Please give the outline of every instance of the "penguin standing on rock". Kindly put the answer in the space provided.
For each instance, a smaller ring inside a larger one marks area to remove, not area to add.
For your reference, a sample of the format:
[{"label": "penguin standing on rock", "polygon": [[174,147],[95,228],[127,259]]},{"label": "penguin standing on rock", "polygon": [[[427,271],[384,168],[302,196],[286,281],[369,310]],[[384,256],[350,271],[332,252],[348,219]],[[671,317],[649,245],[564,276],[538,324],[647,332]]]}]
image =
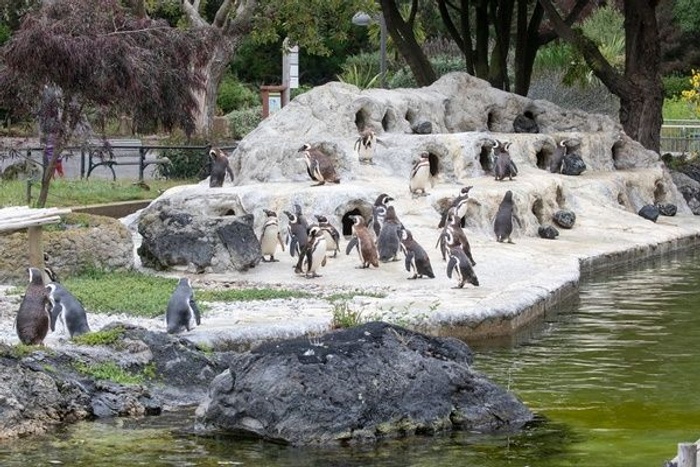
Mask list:
[{"label": "penguin standing on rock", "polygon": [[42,345],[50,326],[50,318],[49,309],[50,303],[44,286],[42,273],[38,268],[28,268],[29,278],[29,283],[24,296],[20,305],[15,324],[17,334],[21,342],[26,345]]},{"label": "penguin standing on rock", "polygon": [[[479,286],[479,282],[469,259],[461,248],[456,247],[449,250],[449,259],[447,263],[446,272],[448,279],[451,279],[454,275],[457,281],[457,284],[455,288],[463,288],[464,284],[468,282],[475,286]],[[448,243],[451,244],[455,243],[455,239],[449,238],[452,234],[448,231]]]},{"label": "penguin standing on rock", "polygon": [[389,203],[389,202],[394,200],[394,198],[385,193],[381,193],[376,199],[373,206],[373,210],[372,217],[370,221],[370,226],[374,233],[377,238],[380,233],[382,224],[384,221]]},{"label": "penguin standing on rock", "polygon": [[289,246],[289,252],[292,257],[299,256],[306,247],[308,240],[308,223],[302,212],[302,207],[298,204],[294,205],[295,212],[283,211],[289,220],[287,228],[287,239]]},{"label": "penguin standing on rock", "polygon": [[413,276],[407,279],[421,278],[424,276],[431,278],[435,278],[428,255],[418,242],[414,240],[410,231],[402,228],[400,231],[401,243],[401,249],[405,256],[405,269],[409,272],[413,272]]},{"label": "penguin standing on rock", "polygon": [[456,208],[450,208],[448,211],[447,222],[438,240],[438,244],[442,254],[443,259],[444,261],[451,248],[461,248],[470,262],[472,266],[476,265],[471,252],[471,248],[466,234],[460,224],[460,220],[456,213]]},{"label": "penguin standing on rock", "polygon": [[201,325],[201,317],[200,312],[194,300],[194,292],[187,277],[181,278],[168,303],[166,313],[166,320],[167,332],[171,334],[179,333],[186,330],[189,331],[197,325]]},{"label": "penguin standing on rock", "polygon": [[567,140],[563,139],[557,146],[550,160],[549,169],[550,173],[561,173],[562,166],[565,158],[567,154],[568,148],[566,144]]},{"label": "penguin standing on rock", "polygon": [[327,244],[323,229],[318,226],[313,226],[309,228],[309,242],[298,263],[295,272],[299,274],[304,273],[306,278],[310,278],[321,277],[317,272],[319,268],[326,265]]},{"label": "penguin standing on rock", "polygon": [[[464,218],[466,215],[468,207],[469,192],[474,186],[466,186],[461,188],[458,196],[452,200],[450,207],[455,209],[455,213],[460,221],[460,225],[464,228]],[[446,224],[448,215],[450,211],[449,208],[444,211],[437,228],[443,228]]]},{"label": "penguin standing on rock", "polygon": [[307,172],[312,180],[318,182],[314,186],[318,186],[323,185],[327,182],[332,183],[340,183],[340,180],[337,175],[335,169],[331,160],[328,156],[318,149],[313,147],[307,143],[302,146],[298,151],[303,153],[304,158],[307,168]]},{"label": "penguin standing on rock", "polygon": [[375,133],[372,129],[366,129],[360,133],[360,137],[356,141],[354,145],[354,151],[360,163],[365,164],[374,165],[373,157],[378,140]]},{"label": "penguin standing on rock", "polygon": [[227,173],[232,181],[234,180],[234,175],[227,156],[220,148],[210,148],[209,154],[211,161],[211,170],[209,186],[212,187],[222,187]]},{"label": "penguin standing on rock", "polygon": [[58,283],[54,282],[47,285],[46,288],[49,300],[51,304],[51,311],[50,315],[51,331],[55,331],[56,322],[61,322],[71,338],[90,332],[85,309],[78,299],[71,294],[65,287]]},{"label": "penguin standing on rock", "polygon": [[496,144],[493,149],[495,158],[494,170],[495,180],[502,181],[506,176],[511,180],[517,175],[518,171],[517,167],[511,157],[509,152],[510,142],[503,143],[496,140]]},{"label": "penguin standing on rock", "polygon": [[[263,262],[274,262],[278,261],[274,257],[278,243],[280,245],[283,252],[285,247],[279,230],[279,225],[277,215],[275,212],[264,208],[263,211],[267,217],[262,229],[260,240],[262,259]],[[269,260],[265,260],[265,256],[270,256]]]},{"label": "penguin standing on rock", "polygon": [[508,243],[512,243],[511,236],[513,229],[513,210],[514,204],[512,191],[508,190],[505,195],[499,206],[494,223],[494,231],[497,241],[500,242],[507,241]]},{"label": "penguin standing on rock", "polygon": [[376,245],[363,217],[359,215],[352,216],[353,222],[353,237],[348,243],[346,249],[346,255],[349,255],[353,248],[357,248],[361,264],[359,268],[363,269],[367,268],[371,265],[375,267],[379,267],[378,256]]},{"label": "penguin standing on rock", "polygon": [[340,234],[338,230],[329,222],[326,216],[320,215],[316,215],[318,226],[321,230],[325,237],[327,250],[333,251],[333,258],[337,257],[337,254],[340,249],[339,245],[340,241]]},{"label": "penguin standing on rock", "polygon": [[420,191],[423,196],[427,195],[427,190],[428,186],[432,186],[432,177],[430,171],[429,152],[422,152],[419,157],[419,159],[415,162],[411,171],[409,182],[409,187],[411,194],[417,195]]}]

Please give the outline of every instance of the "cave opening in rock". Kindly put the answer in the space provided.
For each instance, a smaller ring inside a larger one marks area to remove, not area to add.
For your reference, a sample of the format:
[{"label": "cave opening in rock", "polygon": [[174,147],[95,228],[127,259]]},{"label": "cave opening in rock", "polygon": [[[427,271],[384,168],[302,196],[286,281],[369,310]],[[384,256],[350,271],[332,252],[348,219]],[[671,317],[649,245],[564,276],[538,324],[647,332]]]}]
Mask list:
[{"label": "cave opening in rock", "polygon": [[439,166],[439,156],[433,153],[434,152],[429,152],[428,155],[429,155],[428,159],[429,161],[430,173],[433,177],[437,176],[440,171]]},{"label": "cave opening in rock", "polygon": [[382,127],[385,132],[392,131],[396,127],[397,123],[396,115],[394,113],[390,108],[384,115],[382,119]]},{"label": "cave opening in rock", "polygon": [[543,224],[545,220],[544,211],[544,203],[541,198],[537,198],[534,202],[531,209],[532,212],[535,216],[540,224]]},{"label": "cave opening in rock", "polygon": [[342,224],[342,234],[345,236],[352,236],[352,226],[354,225],[354,221],[352,216],[358,215],[363,216],[363,215],[359,208],[354,208],[343,215],[341,220]]},{"label": "cave opening in rock", "polygon": [[660,180],[655,183],[654,198],[654,203],[665,203],[667,195],[667,190],[665,184]]},{"label": "cave opening in rock", "polygon": [[492,147],[489,143],[481,146],[479,157],[479,162],[483,171],[487,173],[491,172],[493,168],[492,151]]},{"label": "cave opening in rock", "polygon": [[498,118],[496,113],[492,111],[491,110],[488,114],[487,119],[487,126],[488,130],[492,132],[496,132],[497,131],[496,126],[498,122]]},{"label": "cave opening in rock", "polygon": [[556,201],[559,208],[564,208],[565,203],[566,199],[564,195],[563,190],[561,186],[557,186],[556,193]]},{"label": "cave opening in rock", "polygon": [[355,124],[358,132],[362,132],[366,128],[370,127],[370,113],[366,108],[362,108],[356,112],[355,119]]},{"label": "cave opening in rock", "polygon": [[554,152],[550,147],[544,146],[536,154],[536,164],[538,168],[544,170],[548,171],[549,169],[550,162]]},{"label": "cave opening in rock", "polygon": [[616,170],[624,169],[625,168],[619,166],[620,162],[619,160],[620,154],[623,144],[623,143],[619,141],[614,144],[613,145],[611,151],[612,152],[613,164]]}]

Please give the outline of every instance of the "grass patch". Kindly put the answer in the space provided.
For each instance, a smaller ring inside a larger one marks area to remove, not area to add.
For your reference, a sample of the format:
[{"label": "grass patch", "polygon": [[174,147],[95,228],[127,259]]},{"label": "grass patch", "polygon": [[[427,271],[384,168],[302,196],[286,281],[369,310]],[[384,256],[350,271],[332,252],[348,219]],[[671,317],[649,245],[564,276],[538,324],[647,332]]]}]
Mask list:
[{"label": "grass patch", "polygon": [[314,297],[308,292],[293,290],[265,288],[250,288],[246,289],[207,290],[196,292],[197,300],[226,302],[235,301],[243,301],[264,300],[293,298],[297,299]]},{"label": "grass patch", "polygon": [[117,326],[110,329],[103,330],[85,333],[73,338],[73,342],[78,345],[93,346],[106,346],[111,345],[119,341],[123,336],[125,332],[124,328],[120,326]]},{"label": "grass patch", "polygon": [[339,292],[333,293],[323,297],[325,299],[331,302],[346,301],[352,300],[355,296],[361,296],[377,298],[385,298],[388,294],[381,292],[373,292],[353,291],[351,292]]},{"label": "grass patch", "polygon": [[[146,182],[151,190],[146,190],[140,186],[134,184],[134,180],[121,180],[113,181],[96,179],[90,180],[56,179],[51,184],[47,200],[46,207],[68,207],[128,201],[149,200],[154,199],[163,191],[175,186],[198,183],[196,180],[150,180]],[[0,198],[3,206],[19,206],[32,204],[27,202],[27,181],[23,180],[3,181],[0,185]],[[38,197],[41,183],[36,182],[31,185],[31,198],[33,203]]]},{"label": "grass patch", "polygon": [[98,380],[107,380],[122,384],[141,384],[144,380],[144,374],[134,374],[127,371],[122,368],[114,362],[106,362],[98,364],[90,365],[80,362],[76,362],[73,367],[82,374],[86,375]]},{"label": "grass patch", "polygon": [[349,306],[347,302],[339,302],[334,304],[332,315],[332,327],[335,329],[355,327],[362,324],[365,320],[362,315],[361,311],[352,310]]}]

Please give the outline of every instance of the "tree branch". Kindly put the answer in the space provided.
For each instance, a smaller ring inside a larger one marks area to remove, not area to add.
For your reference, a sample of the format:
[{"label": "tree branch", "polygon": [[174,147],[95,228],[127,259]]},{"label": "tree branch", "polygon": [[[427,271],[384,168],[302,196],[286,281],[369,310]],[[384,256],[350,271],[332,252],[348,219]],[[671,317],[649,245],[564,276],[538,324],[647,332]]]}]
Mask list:
[{"label": "tree branch", "polygon": [[200,28],[208,26],[206,22],[201,16],[198,11],[199,5],[199,0],[194,0],[194,3],[190,0],[182,0],[182,6],[185,13],[188,18],[193,25]]},{"label": "tree branch", "polygon": [[253,17],[256,8],[258,4],[258,0],[236,0],[234,5],[235,9],[235,14],[232,20],[227,23],[225,29],[225,33],[228,37],[233,33],[240,33],[248,31],[252,29]]},{"label": "tree branch", "polygon": [[229,13],[231,9],[231,0],[224,0],[218,10],[212,23],[213,26],[217,28],[223,28],[228,17]]}]

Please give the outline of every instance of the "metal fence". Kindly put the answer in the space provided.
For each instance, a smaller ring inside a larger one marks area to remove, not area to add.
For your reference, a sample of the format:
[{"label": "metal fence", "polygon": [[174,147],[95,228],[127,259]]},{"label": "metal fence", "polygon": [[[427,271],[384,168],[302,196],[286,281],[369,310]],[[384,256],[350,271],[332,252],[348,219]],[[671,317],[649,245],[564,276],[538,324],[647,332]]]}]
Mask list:
[{"label": "metal fence", "polygon": [[662,153],[683,154],[700,153],[700,120],[669,120],[664,123],[661,130],[660,151]]}]

